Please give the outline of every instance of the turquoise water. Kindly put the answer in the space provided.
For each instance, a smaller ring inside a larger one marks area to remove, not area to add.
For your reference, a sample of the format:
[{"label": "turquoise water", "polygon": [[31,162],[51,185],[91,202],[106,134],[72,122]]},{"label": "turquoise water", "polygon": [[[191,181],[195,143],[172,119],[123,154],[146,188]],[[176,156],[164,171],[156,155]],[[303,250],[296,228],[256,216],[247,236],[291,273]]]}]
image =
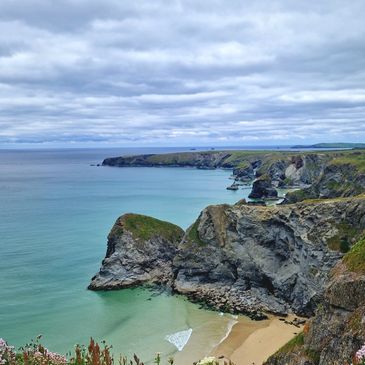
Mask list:
[{"label": "turquoise water", "polygon": [[142,213],[175,223],[186,228],[194,221],[202,208],[213,203],[233,203],[247,195],[249,190],[229,191],[225,189],[229,182],[230,171],[216,170],[199,170],[187,168],[118,168],[89,166],[106,157],[129,153],[158,152],[167,150],[111,150],[17,151],[0,151],[0,288],[0,336],[17,346],[42,333],[44,341],[49,348],[55,351],[64,352],[70,349],[77,343],[86,343],[90,336],[100,339],[105,339],[114,346],[115,351],[126,353],[137,352],[149,360],[155,351],[162,351],[165,355],[176,352],[176,347],[167,341],[164,336],[192,328],[195,346],[190,340],[186,348],[192,356],[200,356],[203,347],[212,346],[224,335],[231,318],[203,310],[180,297],[162,295],[156,296],[141,289],[102,293],[97,293],[86,290],[89,280],[98,269],[106,249],[106,237],[116,218],[126,212]]}]

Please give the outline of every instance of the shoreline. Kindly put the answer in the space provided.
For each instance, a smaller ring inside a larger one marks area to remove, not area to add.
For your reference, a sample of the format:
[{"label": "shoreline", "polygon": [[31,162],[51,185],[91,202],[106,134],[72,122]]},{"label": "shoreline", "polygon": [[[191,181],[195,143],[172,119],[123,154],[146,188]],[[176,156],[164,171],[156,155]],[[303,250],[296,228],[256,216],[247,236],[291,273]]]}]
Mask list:
[{"label": "shoreline", "polygon": [[299,317],[292,315],[285,317],[270,316],[269,319],[261,321],[253,321],[244,317],[239,319],[232,327],[228,335],[211,351],[209,355],[222,359],[230,359],[236,365],[260,365],[295,336],[302,331],[303,325],[298,327],[289,323],[285,323],[283,319],[290,322],[294,319]]}]

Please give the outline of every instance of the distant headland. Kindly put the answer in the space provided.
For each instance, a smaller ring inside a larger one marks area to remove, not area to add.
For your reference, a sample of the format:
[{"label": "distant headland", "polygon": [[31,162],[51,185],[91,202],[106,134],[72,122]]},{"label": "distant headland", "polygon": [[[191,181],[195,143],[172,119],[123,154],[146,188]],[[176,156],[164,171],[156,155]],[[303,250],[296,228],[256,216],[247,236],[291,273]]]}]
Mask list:
[{"label": "distant headland", "polygon": [[291,148],[296,149],[320,149],[318,148],[325,149],[348,149],[361,148],[365,148],[365,143],[316,143],[318,144],[306,145],[296,145],[291,147]]}]

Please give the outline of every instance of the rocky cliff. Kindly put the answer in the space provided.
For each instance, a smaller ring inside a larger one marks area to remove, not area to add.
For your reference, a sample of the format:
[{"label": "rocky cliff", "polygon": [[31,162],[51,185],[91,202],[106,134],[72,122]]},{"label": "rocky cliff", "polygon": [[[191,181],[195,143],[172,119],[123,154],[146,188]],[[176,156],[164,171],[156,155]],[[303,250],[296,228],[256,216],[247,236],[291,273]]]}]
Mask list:
[{"label": "rocky cliff", "polygon": [[170,284],[173,277],[172,265],[172,261],[176,253],[178,245],[182,238],[184,233],[182,229],[170,223],[161,221],[154,218],[135,214],[127,214],[117,219],[108,237],[108,242],[106,255],[99,272],[92,279],[88,289],[97,290],[104,290],[124,288],[149,283],[157,283]]},{"label": "rocky cliff", "polygon": [[161,154],[154,154],[108,158],[103,161],[104,166],[128,167],[133,166],[158,167],[162,166],[183,167],[212,168],[226,168],[233,169],[233,173],[237,179],[244,181],[251,181],[264,174],[268,174],[276,186],[302,185],[310,184],[316,179],[323,169],[325,162],[331,158],[329,154],[323,153],[319,154],[291,152],[261,151],[204,151],[202,152],[192,152]]},{"label": "rocky cliff", "polygon": [[345,197],[357,195],[363,193],[365,190],[365,155],[364,151],[356,151],[352,152],[348,152],[345,154],[336,154],[333,159],[327,162],[322,171],[317,178],[313,180],[312,185],[304,189],[287,194],[286,199],[286,203],[293,203],[307,199],[316,198],[324,198]]},{"label": "rocky cliff", "polygon": [[355,354],[365,342],[365,240],[360,240],[344,258],[342,262],[338,263],[331,274],[331,279],[326,290],[324,300],[318,307],[316,314],[306,325],[303,332],[277,352],[267,361],[266,365],[351,365]]},{"label": "rocky cliff", "polygon": [[108,158],[103,161],[103,166],[116,166],[120,167],[135,166],[146,166],[150,167],[161,166],[208,168],[231,168],[236,179],[246,183],[250,183],[264,175],[269,177],[271,182],[269,189],[277,187],[286,188],[298,188],[302,189],[287,194],[285,203],[293,203],[312,198],[328,198],[353,196],[365,192],[365,150],[348,151],[294,152],[260,151],[215,151],[156,154]]},{"label": "rocky cliff", "polygon": [[177,291],[195,299],[201,299],[222,310],[242,312],[265,311],[276,313],[287,313],[291,311],[303,315],[311,315],[320,300],[329,272],[342,255],[341,250],[346,251],[365,227],[365,199],[360,197],[351,199],[306,203],[283,206],[262,207],[243,204],[214,206],[206,208],[185,235],[174,260],[175,281],[174,286]]},{"label": "rocky cliff", "polygon": [[[162,226],[154,223],[153,234],[149,231],[150,222],[141,226],[128,224],[128,215],[119,219],[109,235],[107,254],[100,271],[91,282],[90,289],[114,289],[147,282],[167,283],[176,291],[186,295],[193,300],[203,301],[216,309],[247,314],[259,319],[263,312],[286,313],[293,311],[298,314],[311,315],[320,300],[330,271],[352,244],[365,227],[365,197],[301,203],[293,205],[264,207],[248,205],[242,202],[232,206],[226,205],[211,206],[203,210],[197,221],[189,228],[182,239],[183,230],[163,222]],[[141,235],[141,229],[150,233]]]}]

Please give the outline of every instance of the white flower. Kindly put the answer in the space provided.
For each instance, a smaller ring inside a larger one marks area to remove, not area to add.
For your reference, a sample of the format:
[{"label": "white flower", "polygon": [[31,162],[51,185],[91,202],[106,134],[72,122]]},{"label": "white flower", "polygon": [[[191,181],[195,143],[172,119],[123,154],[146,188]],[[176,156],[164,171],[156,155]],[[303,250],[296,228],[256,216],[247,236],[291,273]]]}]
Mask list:
[{"label": "white flower", "polygon": [[197,363],[197,365],[214,365],[218,364],[218,362],[216,358],[214,357],[206,357],[204,358]]}]

